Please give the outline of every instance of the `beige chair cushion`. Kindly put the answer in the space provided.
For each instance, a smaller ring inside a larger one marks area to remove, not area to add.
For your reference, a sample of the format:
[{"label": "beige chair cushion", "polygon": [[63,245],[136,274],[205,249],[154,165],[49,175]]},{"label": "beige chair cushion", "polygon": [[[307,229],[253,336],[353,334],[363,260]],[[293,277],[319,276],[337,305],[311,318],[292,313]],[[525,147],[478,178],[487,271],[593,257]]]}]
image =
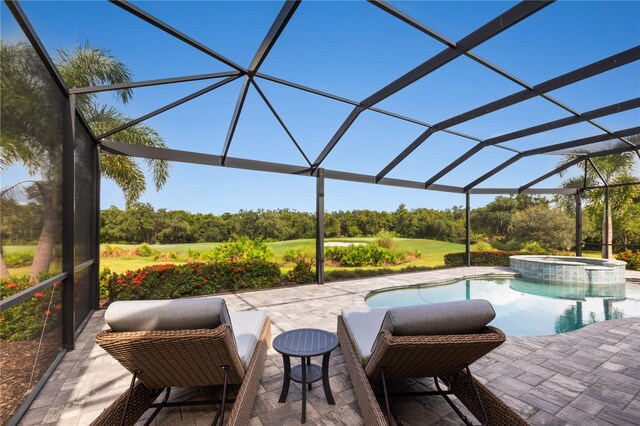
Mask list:
[{"label": "beige chair cushion", "polygon": [[421,305],[397,307],[388,309],[381,326],[380,330],[388,330],[395,336],[436,335],[473,334],[481,332],[487,324],[495,318],[495,312],[490,302],[483,299],[474,299]]},{"label": "beige chair cushion", "polygon": [[247,369],[250,363],[258,341],[261,332],[267,317],[266,311],[230,311],[231,320],[234,326],[233,328],[236,345],[239,357],[245,369]]},{"label": "beige chair cushion", "polygon": [[120,301],[112,303],[105,312],[105,320],[113,332],[195,329],[208,328],[213,329],[224,323],[231,325],[231,320],[224,299],[217,297],[203,297],[198,298],[163,300]]},{"label": "beige chair cushion", "polygon": [[389,308],[373,308],[366,307],[360,308],[343,309],[341,313],[344,323],[353,343],[357,353],[363,365],[366,365],[371,356],[373,345],[379,332],[383,320]]}]

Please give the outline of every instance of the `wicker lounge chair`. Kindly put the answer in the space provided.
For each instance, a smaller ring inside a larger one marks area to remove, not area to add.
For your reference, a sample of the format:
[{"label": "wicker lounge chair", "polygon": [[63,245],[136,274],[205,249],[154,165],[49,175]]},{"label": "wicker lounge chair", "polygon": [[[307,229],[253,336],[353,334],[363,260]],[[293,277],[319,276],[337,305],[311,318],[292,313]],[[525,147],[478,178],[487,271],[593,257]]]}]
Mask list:
[{"label": "wicker lounge chair", "polygon": [[[133,425],[150,408],[156,408],[145,424],[149,424],[163,407],[215,404],[218,408],[211,424],[223,424],[225,419],[225,405],[234,404],[227,420],[228,425],[247,425],[253,407],[265,361],[267,348],[270,343],[270,320],[263,311],[228,312],[222,298],[207,297],[166,301],[146,301],[116,302],[109,307],[104,317],[112,330],[100,332],[96,338],[96,342],[133,374],[130,388],[100,415],[92,425]],[[173,402],[168,399],[172,387],[197,387],[201,386],[222,386],[222,398],[217,400]],[[163,391],[167,391],[162,402],[154,403]],[[229,388],[234,391],[235,399],[228,398]]]},{"label": "wicker lounge chair", "polygon": [[[495,315],[489,301],[480,300],[457,302],[396,308],[372,308],[344,309],[338,319],[337,331],[345,362],[351,378],[361,412],[367,425],[385,425],[401,422],[394,417],[391,402],[392,397],[431,395],[442,395],[466,425],[472,423],[455,405],[448,395],[454,394],[482,424],[511,426],[527,424],[520,416],[472,376],[468,366],[503,343],[506,336],[498,329],[487,325]],[[414,392],[388,393],[388,382],[397,379],[425,378],[433,377],[437,390]],[[446,384],[446,390],[440,383]]]}]

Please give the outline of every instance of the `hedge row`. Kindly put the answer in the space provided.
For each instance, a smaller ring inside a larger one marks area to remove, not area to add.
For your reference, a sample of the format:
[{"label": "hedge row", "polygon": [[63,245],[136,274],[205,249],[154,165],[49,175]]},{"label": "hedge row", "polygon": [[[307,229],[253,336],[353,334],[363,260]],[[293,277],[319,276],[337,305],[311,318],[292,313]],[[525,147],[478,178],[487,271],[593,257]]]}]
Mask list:
[{"label": "hedge row", "polygon": [[119,274],[107,272],[102,274],[101,284],[103,295],[112,300],[120,300],[165,299],[191,296],[208,295],[226,291],[235,291],[242,289],[271,287],[282,280],[280,269],[276,263],[262,260],[252,260],[250,261],[230,261],[189,263],[181,265],[171,264],[155,265]]},{"label": "hedge row", "polygon": [[[509,257],[515,255],[520,255],[524,253],[517,251],[494,251],[489,250],[485,251],[471,251],[471,266],[509,266]],[[461,252],[459,253],[449,253],[444,256],[445,266],[450,267],[466,266],[466,252]]]}]

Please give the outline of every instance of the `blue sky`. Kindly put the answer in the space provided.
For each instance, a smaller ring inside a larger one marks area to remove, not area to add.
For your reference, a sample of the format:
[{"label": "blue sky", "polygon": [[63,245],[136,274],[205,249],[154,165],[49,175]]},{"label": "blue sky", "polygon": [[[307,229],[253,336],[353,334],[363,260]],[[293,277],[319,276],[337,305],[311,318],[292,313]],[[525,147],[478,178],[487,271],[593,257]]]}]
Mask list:
[{"label": "blue sky", "polygon": [[[365,2],[303,2],[259,71],[360,101],[443,49],[443,45]],[[584,2],[559,1],[477,48],[474,52],[533,85],[640,44],[640,2]],[[106,2],[23,2],[23,7],[52,56],[58,48],[69,49],[88,40],[92,46],[108,49],[131,69],[136,80],[178,76],[229,70],[226,66]],[[157,207],[219,213],[244,209],[273,208],[314,209],[315,181],[307,178],[174,163],[169,183],[158,194],[151,186],[141,199]],[[135,2],[137,5],[241,65],[247,66],[283,3],[279,2]],[[380,103],[378,107],[433,123],[521,90],[518,86],[463,56]],[[240,86],[239,80],[146,122],[160,131],[170,148],[220,154]],[[328,168],[375,175],[425,128],[368,111],[363,113],[322,165]],[[351,110],[351,106],[281,86],[266,80],[257,81],[311,160],[315,158]],[[249,92],[229,156],[304,165],[304,160],[253,89]],[[444,208],[464,203],[463,195],[327,181],[326,208],[330,210],[366,208],[392,211],[398,206]],[[461,38],[512,6],[515,2],[393,2],[394,5],[454,41]],[[549,94],[580,112],[640,96],[640,63],[634,63]],[[541,99],[533,99],[453,128],[483,139],[569,115],[565,111]],[[471,141],[438,132],[390,173],[389,177],[424,181],[475,144]],[[100,96],[102,101],[115,105],[134,118],[212,83],[204,81],[135,90],[133,102],[121,106],[110,93]],[[491,146],[437,182],[462,187],[514,154]],[[549,156],[521,161],[480,185],[487,187],[521,185],[553,169],[559,157]],[[602,133],[590,124],[581,124],[509,142],[505,145],[521,150]],[[639,125],[639,109],[596,120],[612,131]],[[103,180],[101,206],[125,205],[118,187]],[[6,7],[2,5],[2,38],[8,40],[23,39]],[[493,197],[473,196],[473,206],[483,205]],[[561,180],[556,176],[538,186],[556,187]],[[2,177],[8,182],[22,173],[12,169]]]}]

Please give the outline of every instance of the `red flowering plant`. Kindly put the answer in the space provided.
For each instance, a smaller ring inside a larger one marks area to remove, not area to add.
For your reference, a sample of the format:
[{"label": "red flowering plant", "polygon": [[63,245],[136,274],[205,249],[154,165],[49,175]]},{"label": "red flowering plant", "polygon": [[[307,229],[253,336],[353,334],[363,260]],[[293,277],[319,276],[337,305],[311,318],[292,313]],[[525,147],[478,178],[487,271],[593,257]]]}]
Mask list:
[{"label": "red flowering plant", "polygon": [[225,261],[200,262],[177,265],[173,264],[155,265],[119,274],[103,274],[101,285],[111,300],[125,300],[164,299],[206,295],[249,288],[264,288],[272,286],[281,280],[280,269],[276,263],[263,260],[253,260],[237,261],[227,260]]},{"label": "red flowering plant", "polygon": [[[50,330],[60,323],[61,317],[61,288],[55,285],[37,293],[30,298],[14,306],[0,312],[0,340],[34,340],[44,331]],[[0,299],[4,300],[16,294],[28,289],[35,284],[25,276],[0,280]]]}]

